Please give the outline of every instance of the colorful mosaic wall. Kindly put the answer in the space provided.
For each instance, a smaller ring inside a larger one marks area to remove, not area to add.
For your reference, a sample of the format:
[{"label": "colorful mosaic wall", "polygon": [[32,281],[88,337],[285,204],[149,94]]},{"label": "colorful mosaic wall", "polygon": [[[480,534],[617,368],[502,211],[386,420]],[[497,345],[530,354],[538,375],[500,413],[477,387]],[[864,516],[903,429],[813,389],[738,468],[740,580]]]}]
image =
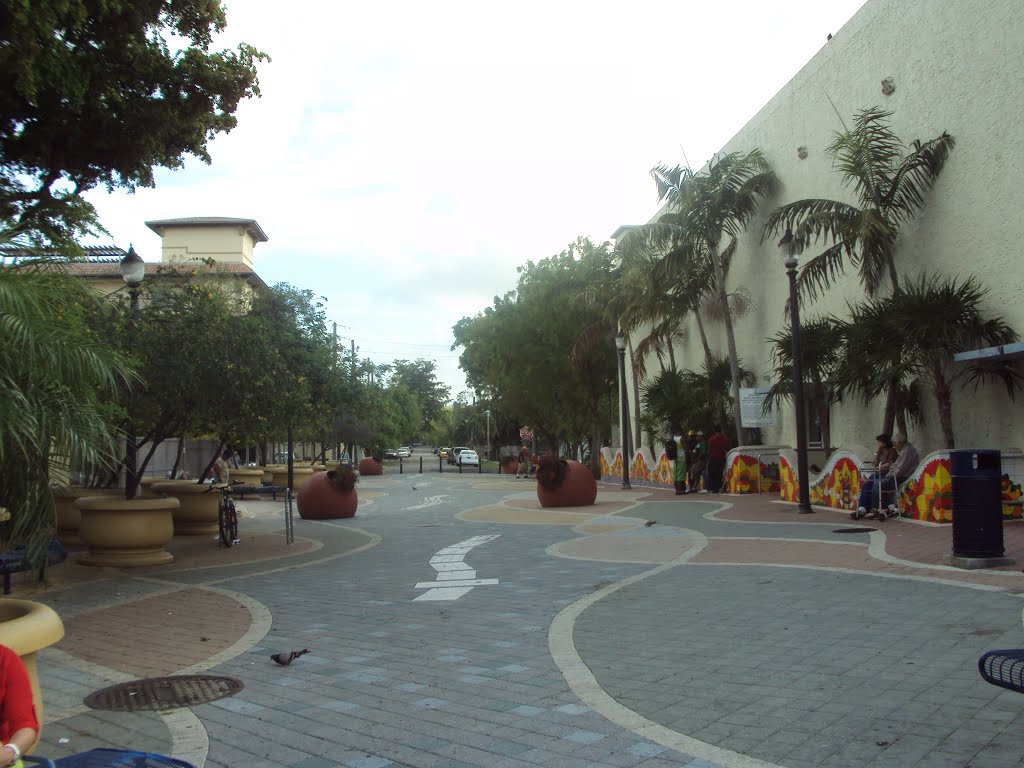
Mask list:
[{"label": "colorful mosaic wall", "polygon": [[[812,477],[809,482],[810,500],[812,504],[851,511],[856,509],[861,480],[859,467],[862,462],[859,456],[849,451],[837,451],[830,458],[824,469],[816,478]],[[781,500],[796,502],[798,495],[795,452],[791,450],[780,451],[780,477],[779,492]]]},{"label": "colorful mosaic wall", "polygon": [[[758,455],[762,452],[750,453],[741,448],[731,450],[727,458],[727,466],[725,478],[725,490],[731,494],[758,494]],[[780,489],[780,466],[777,453],[770,452],[760,457],[760,493],[778,493]]]},{"label": "colorful mosaic wall", "polygon": [[[640,484],[672,488],[674,484],[671,462],[663,451],[656,465],[653,469],[648,465],[646,454],[642,451],[637,451],[629,467],[630,481]],[[622,452],[617,450],[613,458],[608,448],[602,448],[600,460],[601,474],[603,478],[615,477],[622,478]]]},{"label": "colorful mosaic wall", "polygon": [[[901,512],[913,518],[930,522],[951,523],[953,518],[952,489],[949,457],[944,451],[927,456],[912,477],[902,486],[899,501]],[[1024,494],[1020,485],[1012,482],[1008,475],[1004,474],[1001,481],[1001,495],[1004,502],[1020,500]],[[1004,519],[1022,519],[1021,506],[1004,504],[1002,510]]]}]

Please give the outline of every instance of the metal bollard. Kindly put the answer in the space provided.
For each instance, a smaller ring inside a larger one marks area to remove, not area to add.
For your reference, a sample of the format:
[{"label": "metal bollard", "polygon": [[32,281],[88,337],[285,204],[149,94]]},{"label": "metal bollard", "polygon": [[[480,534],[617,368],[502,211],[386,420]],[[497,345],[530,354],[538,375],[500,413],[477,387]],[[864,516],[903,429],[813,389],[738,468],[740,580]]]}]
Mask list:
[{"label": "metal bollard", "polygon": [[419,473],[422,474],[423,472],[423,458],[421,455],[419,458]]},{"label": "metal bollard", "polygon": [[478,474],[482,474],[482,461],[478,460]]},{"label": "metal bollard", "polygon": [[399,463],[400,461],[399,470],[399,474],[403,474],[404,461],[402,457],[399,457]]}]

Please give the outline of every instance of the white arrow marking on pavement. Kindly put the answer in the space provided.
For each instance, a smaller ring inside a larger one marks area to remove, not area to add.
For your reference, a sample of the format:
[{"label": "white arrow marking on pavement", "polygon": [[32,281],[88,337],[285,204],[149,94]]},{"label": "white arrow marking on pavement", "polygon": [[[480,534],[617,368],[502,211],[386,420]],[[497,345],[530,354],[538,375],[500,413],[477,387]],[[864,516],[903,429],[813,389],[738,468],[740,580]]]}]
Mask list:
[{"label": "white arrow marking on pavement", "polygon": [[441,495],[439,496],[427,497],[422,504],[417,505],[404,508],[402,511],[406,511],[422,509],[436,506],[444,502],[442,500],[448,497],[445,495]]},{"label": "white arrow marking on pavement", "polygon": [[489,535],[475,537],[440,550],[431,559],[429,564],[437,573],[435,582],[417,582],[415,589],[428,589],[425,593],[416,597],[413,601],[453,601],[466,594],[477,586],[499,584],[499,579],[476,579],[476,570],[464,562],[465,555],[475,547],[496,539],[500,535]]}]

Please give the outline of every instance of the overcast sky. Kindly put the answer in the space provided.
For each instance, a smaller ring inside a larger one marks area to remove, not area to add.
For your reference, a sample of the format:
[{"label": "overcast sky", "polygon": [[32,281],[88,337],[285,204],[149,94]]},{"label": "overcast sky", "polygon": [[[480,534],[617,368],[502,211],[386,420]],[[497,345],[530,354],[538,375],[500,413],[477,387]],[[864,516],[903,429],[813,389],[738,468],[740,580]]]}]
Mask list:
[{"label": "overcast sky", "polygon": [[266,283],[287,282],[322,295],[346,345],[354,338],[361,355],[382,364],[397,359],[433,358],[453,397],[466,388],[450,329],[461,317],[476,314],[516,285],[516,266],[556,254],[580,234],[602,242],[621,224],[645,222],[656,209],[655,189],[647,171],[657,163],[703,165],[864,5],[864,0],[782,0],[778,2],[665,0],[606,3],[552,1],[515,3],[229,0],[223,48],[245,40],[274,59],[260,67],[261,97],[240,106],[238,128],[211,143],[212,166],[190,159],[182,171],[157,171],[157,187],[128,194],[89,193],[116,245],[126,249],[131,242],[148,262],[160,259],[160,238],[143,225],[145,220],[191,216],[256,218],[270,239],[255,250],[255,268]]}]

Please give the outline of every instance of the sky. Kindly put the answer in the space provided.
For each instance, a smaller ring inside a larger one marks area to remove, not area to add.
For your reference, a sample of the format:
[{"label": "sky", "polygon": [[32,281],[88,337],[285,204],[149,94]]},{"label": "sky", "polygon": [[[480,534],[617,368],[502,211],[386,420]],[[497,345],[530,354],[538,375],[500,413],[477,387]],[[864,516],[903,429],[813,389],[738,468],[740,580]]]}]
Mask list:
[{"label": "sky", "polygon": [[155,187],[134,192],[94,190],[87,194],[111,236],[93,242],[135,248],[146,261],[160,261],[160,238],[143,224],[146,220],[198,216],[252,217],[270,238],[255,248],[255,269],[267,284],[286,282],[321,296],[345,346],[354,340],[360,356],[385,364],[397,359],[431,358],[453,398],[466,390],[451,327],[516,287],[517,267],[557,254],[580,235],[604,242],[619,225],[647,222],[658,206],[649,170],[658,164],[702,166],[770,100],[861,7],[865,0],[783,0],[769,4],[747,0],[635,0],[631,3],[555,0],[513,3],[226,0],[228,26],[214,46],[227,49],[245,41],[272,57],[259,67],[261,98],[242,102],[236,129],[210,142],[211,166],[190,157],[182,170],[157,170]]}]

